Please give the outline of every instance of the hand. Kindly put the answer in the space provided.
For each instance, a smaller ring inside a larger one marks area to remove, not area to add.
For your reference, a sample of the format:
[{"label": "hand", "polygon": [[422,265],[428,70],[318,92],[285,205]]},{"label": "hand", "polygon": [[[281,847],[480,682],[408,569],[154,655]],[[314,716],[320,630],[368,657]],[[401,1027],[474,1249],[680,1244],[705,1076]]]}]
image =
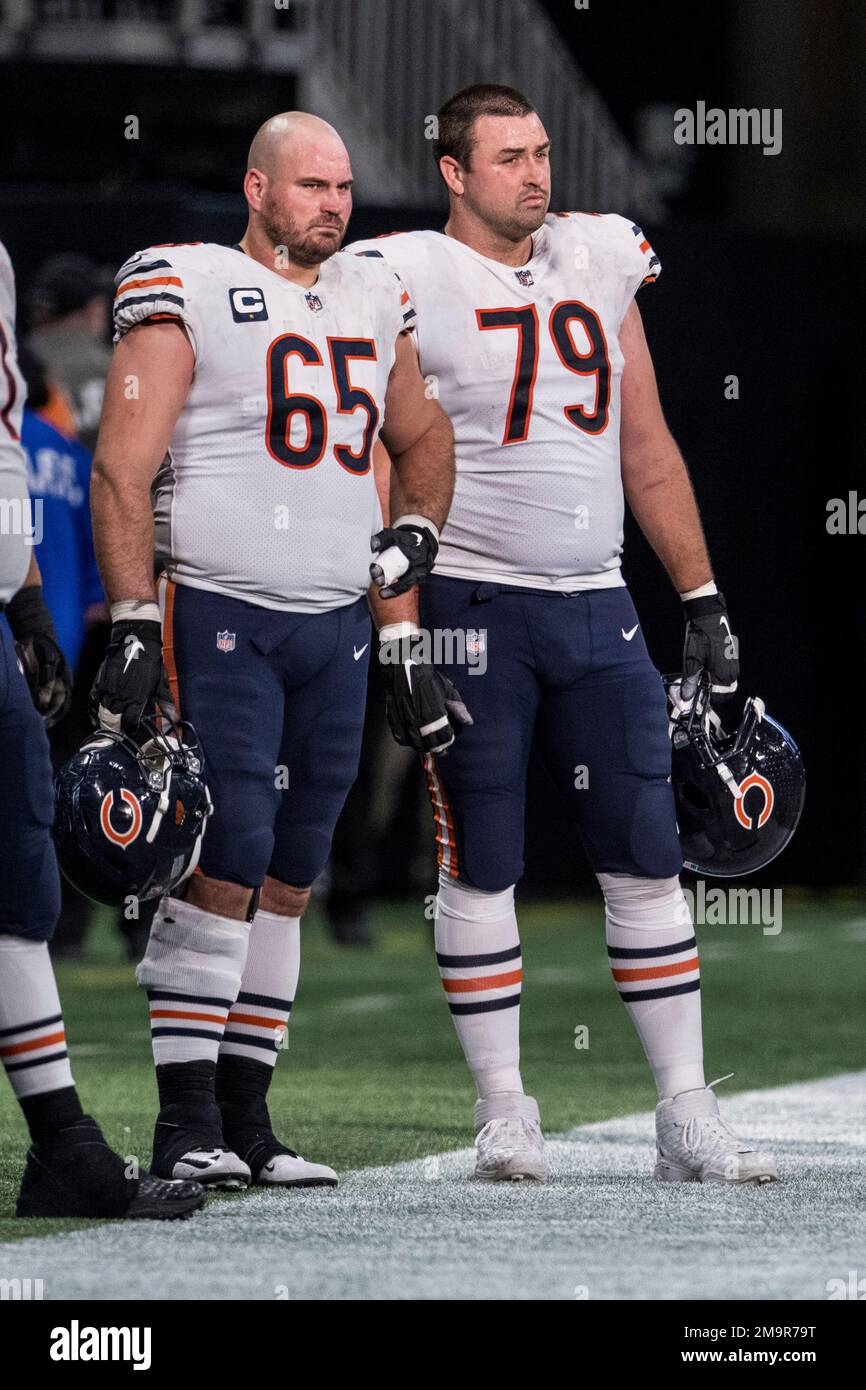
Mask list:
[{"label": "hand", "polygon": [[683,605],[687,620],[683,657],[683,696],[690,699],[693,694],[691,679],[703,668],[711,674],[711,694],[718,699],[726,700],[736,692],[739,673],[739,643],[737,637],[732,634],[724,597],[721,593],[684,600]]},{"label": "hand", "polygon": [[155,704],[161,705],[172,718],[176,716],[162,660],[161,623],[147,619],[123,619],[112,624],[108,649],[94,681],[90,697],[90,716],[102,726],[117,732],[135,733],[143,717],[155,714]]},{"label": "hand", "polygon": [[390,598],[407,592],[429,574],[434,565],[439,546],[438,533],[432,523],[421,517],[406,517],[398,519],[393,527],[385,528],[371,538],[371,549],[380,555],[380,561],[370,564],[371,579],[379,586],[382,598]]},{"label": "hand", "polygon": [[42,585],[36,584],[22,588],[8,604],[6,613],[15,642],[20,667],[27,681],[35,707],[49,729],[68,711],[71,700],[73,675],[58,643],[53,620],[44,600]]},{"label": "hand", "polygon": [[472,725],[473,720],[454,684],[423,657],[418,640],[423,636],[418,628],[404,636],[388,636],[388,629],[383,627],[380,639],[379,659],[386,685],[386,713],[393,736],[400,745],[413,747],[424,754],[444,753],[466,726]]}]

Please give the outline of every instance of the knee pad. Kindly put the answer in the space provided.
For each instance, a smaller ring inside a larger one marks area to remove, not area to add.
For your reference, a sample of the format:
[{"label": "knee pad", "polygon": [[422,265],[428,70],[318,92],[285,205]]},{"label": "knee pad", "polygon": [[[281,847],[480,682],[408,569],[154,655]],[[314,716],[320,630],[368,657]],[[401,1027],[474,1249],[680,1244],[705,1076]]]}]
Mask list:
[{"label": "knee pad", "polygon": [[608,925],[618,929],[641,930],[655,932],[678,928],[693,930],[688,904],[678,877],[650,878],[599,872],[597,876],[604,895]]},{"label": "knee pad", "polygon": [[238,995],[249,942],[250,922],[217,916],[178,899],[167,897],[161,903],[153,922],[144,957],[135,971],[137,983],[146,989],[159,989],[234,1002]]}]

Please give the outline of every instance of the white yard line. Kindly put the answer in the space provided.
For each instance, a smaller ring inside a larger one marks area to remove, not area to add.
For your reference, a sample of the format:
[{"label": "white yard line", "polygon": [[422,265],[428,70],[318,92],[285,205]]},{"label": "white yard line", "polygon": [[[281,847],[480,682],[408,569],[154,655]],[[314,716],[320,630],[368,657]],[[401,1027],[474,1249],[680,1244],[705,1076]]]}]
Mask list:
[{"label": "white yard line", "polygon": [[866,1128],[866,1071],[722,1099],[723,1113],[741,1133],[777,1151],[786,1181],[762,1189],[653,1183],[653,1118],[651,1112],[582,1127],[549,1144],[556,1178],[545,1187],[483,1185],[473,1182],[471,1149],[347,1174],[336,1191],[261,1192],[216,1204],[187,1223],[116,1223],[66,1235],[0,1245],[0,1278],[42,1279],[47,1299],[678,1299],[825,1299],[828,1280],[866,1276]]}]

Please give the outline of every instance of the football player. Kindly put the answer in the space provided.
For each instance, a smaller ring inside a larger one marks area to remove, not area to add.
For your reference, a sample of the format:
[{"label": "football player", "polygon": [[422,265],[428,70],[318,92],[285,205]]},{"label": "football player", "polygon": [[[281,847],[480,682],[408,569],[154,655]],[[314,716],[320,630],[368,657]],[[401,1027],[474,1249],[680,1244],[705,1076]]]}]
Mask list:
[{"label": "football player", "polygon": [[31,1144],[16,1208],[18,1216],[169,1218],[188,1215],[202,1204],[204,1193],[198,1182],[163,1182],[146,1173],[133,1174],[123,1159],[109,1148],[95,1120],[83,1112],[71,1071],[60,1004],[48,948],[60,907],[59,877],[51,837],[53,814],[52,775],[45,724],[59,717],[67,702],[71,679],[58,645],[52,620],[43,599],[39,573],[28,542],[29,502],[20,430],[26,392],[16,356],[14,276],[7,250],[0,245],[0,491],[5,520],[0,545],[0,671],[0,763],[4,769],[0,809],[0,1058],[27,1123]]},{"label": "football player", "polygon": [[[116,276],[116,349],[107,382],[92,483],[95,544],[113,621],[110,648],[93,690],[100,722],[132,731],[155,698],[172,704],[198,730],[214,805],[197,869],[182,893],[162,900],[137,977],[149,997],[160,1108],[154,1139],[154,1171],[222,1187],[334,1185],[333,1169],[301,1158],[273,1132],[266,1096],[298,984],[301,916],[328,855],[332,831],[358,766],[371,632],[367,600],[373,547],[399,559],[406,572],[389,587],[384,554],[377,570],[390,595],[412,586],[432,565],[453,488],[453,432],[444,412],[426,393],[408,331],[415,313],[406,290],[386,264],[339,253],[352,205],[350,158],[336,130],[315,116],[291,112],[270,119],[253,138],[244,185],[250,220],[239,244],[156,245],[132,255]],[[380,431],[394,463],[405,509],[383,532],[371,459]],[[438,747],[452,740],[442,687]],[[154,542],[165,571],[155,592],[152,577]]]},{"label": "football player", "polygon": [[[438,112],[437,163],[448,192],[449,216],[444,230],[396,234],[350,247],[397,270],[417,310],[413,331],[422,373],[455,425],[456,491],[434,573],[417,600],[402,598],[398,612],[408,644],[417,628],[467,631],[487,655],[468,683],[475,722],[444,761],[427,754],[426,769],[436,819],[440,872],[435,946],[444,990],[476,1087],[477,1177],[544,1180],[547,1172],[537,1101],[523,1093],[517,1037],[522,964],[513,890],[521,872],[527,761],[533,741],[567,804],[605,897],[608,954],[615,983],[640,1036],[658,1088],[656,1177],[670,1181],[764,1181],[778,1176],[773,1158],[742,1146],[722,1121],[703,1072],[698,959],[693,928],[679,879],[682,860],[670,782],[671,760],[664,687],[649,655],[621,569],[624,497],[666,569],[685,609],[685,674],[708,668],[718,698],[735,691],[739,666],[724,599],[716,586],[685,464],[664,421],[635,293],[658,278],[660,262],[640,228],[619,214],[551,213],[550,141],[534,106],[515,89],[484,84],[458,92]],[[389,667],[389,681],[399,688],[404,672]]]}]

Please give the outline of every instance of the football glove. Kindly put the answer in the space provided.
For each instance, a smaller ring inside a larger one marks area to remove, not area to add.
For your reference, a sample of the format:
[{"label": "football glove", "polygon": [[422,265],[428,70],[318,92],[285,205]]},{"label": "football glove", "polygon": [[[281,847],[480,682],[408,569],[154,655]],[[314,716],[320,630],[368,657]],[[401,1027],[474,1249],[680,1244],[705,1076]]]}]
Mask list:
[{"label": "football glove", "polygon": [[687,623],[683,654],[683,697],[690,699],[698,682],[692,679],[704,668],[711,674],[711,695],[720,700],[728,699],[736,692],[739,673],[739,640],[732,634],[724,596],[719,593],[683,600]]},{"label": "football glove", "polygon": [[380,557],[370,565],[370,573],[383,598],[394,597],[410,590],[430,573],[434,565],[439,546],[438,531],[431,521],[419,516],[399,517],[393,526],[385,528],[371,538],[371,550]]},{"label": "football glove", "polygon": [[162,638],[160,621],[144,618],[126,618],[113,622],[107,650],[92,687],[90,698],[90,714],[95,722],[115,732],[134,734],[143,717],[155,715],[155,705],[161,706],[172,718],[176,716],[162,659]]},{"label": "football glove", "polygon": [[402,636],[390,635],[387,626],[380,634],[379,660],[386,684],[386,714],[393,736],[398,744],[411,747],[424,754],[443,754],[467,725],[474,723],[458,691],[451,681],[424,658],[418,640],[423,636],[417,628]]},{"label": "football glove", "polygon": [[35,706],[48,729],[53,726],[70,707],[73,679],[72,673],[59,645],[52,617],[44,601],[42,585],[36,584],[21,589],[7,605],[6,613],[15,642],[19,664],[27,682]]}]

